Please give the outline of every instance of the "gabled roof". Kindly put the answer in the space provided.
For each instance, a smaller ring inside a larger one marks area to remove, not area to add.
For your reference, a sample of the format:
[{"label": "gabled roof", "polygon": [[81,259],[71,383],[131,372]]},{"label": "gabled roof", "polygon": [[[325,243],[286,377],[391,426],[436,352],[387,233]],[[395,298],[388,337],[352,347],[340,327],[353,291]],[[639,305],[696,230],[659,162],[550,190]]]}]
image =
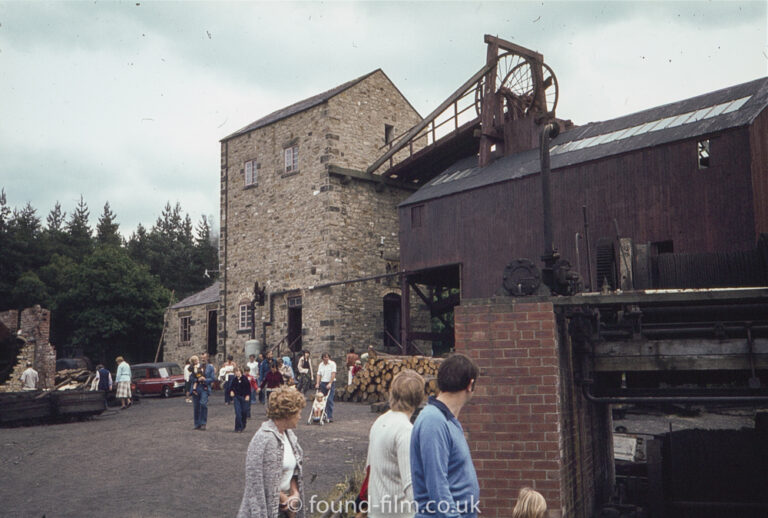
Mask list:
[{"label": "gabled roof", "polygon": [[221,283],[217,280],[213,285],[182,300],[171,307],[171,309],[178,309],[192,306],[201,305],[217,302],[220,300],[220,295]]},{"label": "gabled roof", "polygon": [[342,84],[329,90],[278,110],[258,120],[222,139],[224,141],[279,121],[323,103],[353,86],[359,83],[379,71],[384,72],[380,69],[377,69],[365,75]]},{"label": "gabled roof", "polygon": [[[768,77],[766,77],[678,102],[668,104],[610,120],[586,124],[563,133],[551,142],[551,166],[552,170],[671,142],[688,139],[750,124],[768,105]],[[533,149],[500,158],[483,168],[477,167],[477,156],[466,158],[455,163],[403,202],[401,206],[408,205],[540,172],[539,149]]]}]

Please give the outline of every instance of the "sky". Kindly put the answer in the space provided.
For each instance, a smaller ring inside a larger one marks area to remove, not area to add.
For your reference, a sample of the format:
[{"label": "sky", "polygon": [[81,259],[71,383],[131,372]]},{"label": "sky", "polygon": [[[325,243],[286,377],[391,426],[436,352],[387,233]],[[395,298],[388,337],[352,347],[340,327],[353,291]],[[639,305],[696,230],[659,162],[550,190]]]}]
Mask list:
[{"label": "sky", "polygon": [[151,228],[167,202],[179,203],[195,224],[203,214],[219,222],[220,139],[271,112],[381,68],[424,117],[485,64],[484,34],[491,34],[539,52],[558,77],[559,90],[558,116],[578,124],[609,119],[737,84],[768,75],[768,1],[751,2],[509,2],[230,2],[82,1],[78,2],[0,1],[0,182],[9,206],[20,209],[30,202],[43,221],[58,200],[69,217],[81,196],[90,208],[92,227],[108,201],[123,234],[128,237],[140,223]]}]

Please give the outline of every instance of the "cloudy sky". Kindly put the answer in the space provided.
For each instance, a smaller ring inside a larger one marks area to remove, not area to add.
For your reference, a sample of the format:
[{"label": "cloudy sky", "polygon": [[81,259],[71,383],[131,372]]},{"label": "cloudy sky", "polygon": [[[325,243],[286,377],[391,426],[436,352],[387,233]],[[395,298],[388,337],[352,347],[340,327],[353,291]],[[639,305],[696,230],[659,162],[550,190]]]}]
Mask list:
[{"label": "cloudy sky", "polygon": [[768,2],[395,2],[167,2],[129,1],[49,2],[0,0],[0,182],[10,206],[20,208],[30,201],[43,219],[58,199],[69,215],[82,194],[91,211],[93,225],[107,200],[127,236],[141,223],[151,227],[167,201],[180,203],[196,223],[202,215],[212,215],[218,224],[219,140],[266,114],[381,67],[422,115],[426,115],[485,63],[484,34],[492,34],[540,52],[557,75],[560,89],[558,115],[578,124],[611,118],[768,75]]}]

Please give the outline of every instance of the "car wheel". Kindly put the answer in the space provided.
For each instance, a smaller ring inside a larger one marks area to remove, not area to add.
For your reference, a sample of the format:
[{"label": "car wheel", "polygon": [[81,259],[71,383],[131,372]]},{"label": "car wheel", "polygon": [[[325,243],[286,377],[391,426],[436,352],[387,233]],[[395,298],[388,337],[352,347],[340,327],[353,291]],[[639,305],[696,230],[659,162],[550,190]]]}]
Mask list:
[{"label": "car wheel", "polygon": [[169,397],[171,392],[169,387],[167,386],[163,386],[161,393],[161,397],[166,398],[168,398]]}]

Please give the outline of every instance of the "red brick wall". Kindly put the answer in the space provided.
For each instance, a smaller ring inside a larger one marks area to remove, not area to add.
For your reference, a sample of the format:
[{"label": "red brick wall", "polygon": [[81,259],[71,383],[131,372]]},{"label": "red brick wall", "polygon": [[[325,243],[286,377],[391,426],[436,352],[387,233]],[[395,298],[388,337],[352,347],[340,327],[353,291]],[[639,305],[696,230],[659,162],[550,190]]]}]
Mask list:
[{"label": "red brick wall", "polygon": [[462,302],[455,310],[456,351],[466,354],[475,360],[482,370],[474,396],[460,415],[480,481],[480,506],[484,516],[501,518],[510,516],[520,488],[526,486],[536,489],[546,497],[551,516],[590,517],[599,493],[595,485],[604,486],[605,479],[598,474],[606,469],[605,447],[594,443],[610,436],[610,420],[605,420],[606,410],[588,405],[574,381],[567,335],[563,337],[551,302],[530,302],[519,299],[493,299]]}]

